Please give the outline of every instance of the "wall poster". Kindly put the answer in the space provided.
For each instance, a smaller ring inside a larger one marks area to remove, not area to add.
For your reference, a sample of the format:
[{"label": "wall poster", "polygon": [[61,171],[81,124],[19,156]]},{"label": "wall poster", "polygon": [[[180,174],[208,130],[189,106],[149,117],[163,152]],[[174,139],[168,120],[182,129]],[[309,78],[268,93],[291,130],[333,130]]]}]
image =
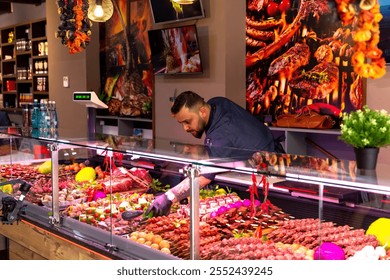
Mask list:
[{"label": "wall poster", "polygon": [[114,7],[113,17],[104,24],[101,24],[100,33],[100,56],[102,84],[102,89],[100,93],[100,99],[104,101],[108,106],[108,110],[109,114],[118,116],[152,118],[153,71],[150,61],[150,49],[148,39],[148,30],[151,29],[153,23],[149,5],[149,1],[141,0],[134,0],[130,1],[122,0],[112,0]]},{"label": "wall poster", "polygon": [[353,25],[343,26],[337,12],[336,5],[333,0],[247,0],[246,29],[246,107],[252,114],[262,116],[272,116],[273,120],[281,114],[298,112],[302,107],[315,103],[322,108],[336,108],[343,113],[362,108],[364,97],[362,78],[354,72],[351,65]]},{"label": "wall poster", "polygon": [[388,65],[390,62],[390,0],[379,0],[380,7],[380,11],[383,16],[383,18],[380,23],[380,32],[381,36],[380,41],[378,45],[383,51],[386,62]]}]

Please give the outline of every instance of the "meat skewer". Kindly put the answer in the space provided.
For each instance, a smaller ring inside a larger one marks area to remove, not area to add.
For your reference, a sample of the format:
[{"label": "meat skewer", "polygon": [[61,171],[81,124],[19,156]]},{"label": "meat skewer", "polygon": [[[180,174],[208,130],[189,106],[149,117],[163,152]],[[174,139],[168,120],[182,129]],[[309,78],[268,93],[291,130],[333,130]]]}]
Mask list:
[{"label": "meat skewer", "polygon": [[308,64],[310,59],[310,47],[306,44],[297,43],[292,47],[285,53],[274,60],[271,64],[268,71],[268,76],[274,75],[281,72],[286,72],[289,74],[293,73],[300,67]]},{"label": "meat skewer", "polygon": [[254,39],[247,36],[246,37],[246,45],[252,47],[256,47],[261,48],[267,45],[266,44],[265,42]]},{"label": "meat skewer", "polygon": [[323,0],[312,1],[310,0],[301,0],[299,8],[298,13],[293,21],[284,32],[280,35],[279,39],[261,49],[254,53],[246,57],[246,67],[250,67],[256,64],[257,62],[269,57],[271,55],[282,48],[296,33],[302,25],[301,21],[307,17],[311,12],[315,15],[319,13],[323,14],[329,12],[329,8],[327,6],[327,1]]},{"label": "meat skewer", "polygon": [[283,23],[282,19],[270,19],[262,21],[256,21],[249,19],[251,18],[246,17],[246,25],[252,28],[259,30],[269,30],[275,28],[279,26]]}]

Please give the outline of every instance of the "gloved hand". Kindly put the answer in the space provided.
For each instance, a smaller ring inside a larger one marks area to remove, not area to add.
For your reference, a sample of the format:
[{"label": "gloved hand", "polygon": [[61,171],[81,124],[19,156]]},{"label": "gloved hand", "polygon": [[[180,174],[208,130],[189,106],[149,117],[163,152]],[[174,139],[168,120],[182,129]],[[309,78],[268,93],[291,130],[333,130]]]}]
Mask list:
[{"label": "gloved hand", "polygon": [[126,221],[130,221],[137,217],[142,215],[143,213],[143,211],[141,210],[127,210],[129,211],[124,211],[121,215],[122,219]]},{"label": "gloved hand", "polygon": [[147,217],[151,211],[153,214],[153,216],[164,216],[169,214],[172,203],[172,201],[168,199],[167,195],[166,194],[162,194],[156,198],[155,199],[146,211],[145,213]]}]

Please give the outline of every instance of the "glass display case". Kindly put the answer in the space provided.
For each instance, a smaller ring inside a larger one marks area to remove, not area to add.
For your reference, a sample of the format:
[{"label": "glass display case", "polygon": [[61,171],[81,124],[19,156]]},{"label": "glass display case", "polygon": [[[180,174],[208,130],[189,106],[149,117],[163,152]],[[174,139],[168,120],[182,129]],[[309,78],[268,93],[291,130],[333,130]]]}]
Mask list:
[{"label": "glass display case", "polygon": [[[218,149],[197,145],[180,143],[166,139],[147,139],[107,135],[96,135],[91,139],[60,138],[52,139],[21,136],[17,129],[3,129],[1,134],[0,177],[0,193],[2,204],[0,235],[5,224],[16,226],[18,220],[26,221],[55,235],[112,259],[341,259],[358,258],[363,250],[375,252],[377,259],[390,259],[390,251],[387,247],[390,216],[390,176],[388,166],[378,165],[377,170],[357,170],[354,161],[348,161],[224,148]],[[180,182],[188,176],[191,196],[173,204],[169,215],[161,217],[152,217],[146,213],[151,202],[159,195]],[[207,174],[214,178],[211,184],[200,190],[198,178]],[[323,253],[330,251],[324,246],[332,246],[331,254]]]}]

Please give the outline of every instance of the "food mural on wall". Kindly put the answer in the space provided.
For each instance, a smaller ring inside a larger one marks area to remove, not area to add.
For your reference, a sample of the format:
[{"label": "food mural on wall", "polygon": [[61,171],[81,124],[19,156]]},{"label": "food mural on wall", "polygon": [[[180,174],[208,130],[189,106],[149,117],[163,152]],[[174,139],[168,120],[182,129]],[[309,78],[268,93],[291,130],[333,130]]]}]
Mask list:
[{"label": "food mural on wall", "polygon": [[112,17],[101,29],[100,58],[102,82],[101,99],[109,106],[108,110],[111,115],[123,116],[142,117],[151,118],[152,106],[153,78],[152,67],[150,63],[150,51],[147,31],[152,27],[152,19],[149,4],[149,2],[140,0],[136,1],[114,0],[113,3],[115,11]]},{"label": "food mural on wall", "polygon": [[360,3],[353,0],[247,0],[246,31],[246,108],[255,115],[272,115],[273,119],[282,114],[299,112],[302,107],[315,103],[317,107],[337,107],[341,112],[361,109],[364,102],[363,78],[381,78],[385,73],[385,62],[382,56],[382,51],[376,46],[379,42],[379,22],[382,17],[376,0],[368,0]]},{"label": "food mural on wall", "polygon": [[390,63],[390,1],[388,0],[379,0],[380,6],[380,11],[383,16],[383,18],[381,22],[380,23],[380,41],[378,45],[383,52],[385,59],[387,63]]}]

